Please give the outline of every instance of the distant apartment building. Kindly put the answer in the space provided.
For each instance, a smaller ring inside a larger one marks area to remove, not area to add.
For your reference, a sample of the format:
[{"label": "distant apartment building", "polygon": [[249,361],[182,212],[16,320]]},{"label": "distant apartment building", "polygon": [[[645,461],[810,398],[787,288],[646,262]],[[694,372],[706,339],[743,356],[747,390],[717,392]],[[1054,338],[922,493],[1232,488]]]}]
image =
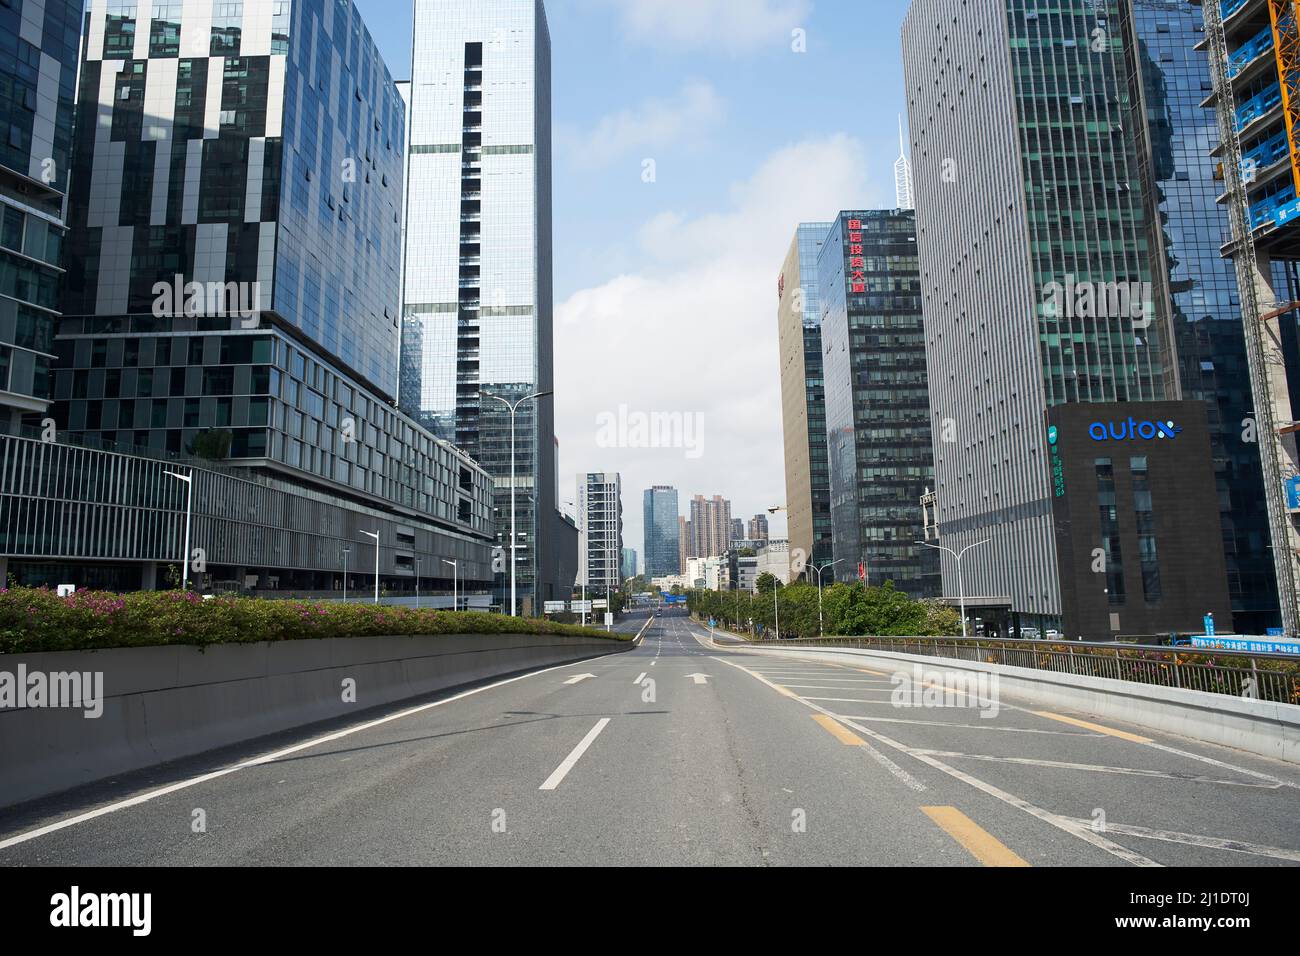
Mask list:
[{"label": "distant apartment building", "polygon": [[622,538],[621,479],[618,473],[589,473],[579,476],[577,483],[577,506],[579,514],[579,583],[584,583],[588,590],[618,589],[621,584]]},{"label": "distant apartment building", "polygon": [[766,540],[769,535],[769,528],[767,515],[759,514],[748,520],[747,527],[747,538],[754,540]]},{"label": "distant apartment building", "polygon": [[745,521],[740,518],[733,518],[731,521],[730,541],[736,541],[745,538],[746,534]]},{"label": "distant apartment building", "polygon": [[701,495],[695,495],[691,501],[690,512],[693,557],[703,557],[720,556],[728,550],[734,531],[730,502],[719,495],[707,499]]},{"label": "distant apartment building", "polygon": [[679,567],[685,569],[688,559],[696,556],[690,553],[693,548],[692,527],[689,519],[679,515],[678,519],[679,537]]}]

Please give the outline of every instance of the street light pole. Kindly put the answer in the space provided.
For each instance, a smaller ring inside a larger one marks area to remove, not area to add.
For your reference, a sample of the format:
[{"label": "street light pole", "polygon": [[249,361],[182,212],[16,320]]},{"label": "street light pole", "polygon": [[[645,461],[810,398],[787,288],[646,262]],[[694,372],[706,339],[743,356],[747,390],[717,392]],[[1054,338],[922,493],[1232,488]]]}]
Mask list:
[{"label": "street light pole", "polygon": [[342,550],[343,566],[343,602],[347,604],[348,570],[348,557],[352,549],[347,547]]},{"label": "street light pole", "polygon": [[187,488],[186,520],[184,540],[182,591],[188,591],[188,573],[190,557],[192,514],[193,476],[167,471],[166,474],[186,483]]},{"label": "street light pole", "polygon": [[504,398],[484,392],[479,394],[500,402],[507,407],[510,413],[510,457],[511,461],[510,474],[510,539],[509,554],[510,558],[511,598],[510,616],[516,616],[516,551],[517,545],[515,496],[516,488],[515,418],[518,407],[527,401],[552,394],[551,390],[526,395],[513,403]]},{"label": "street light pole", "polygon": [[373,532],[361,530],[361,533],[373,538],[375,542],[375,574],[374,597],[374,604],[379,604],[379,543],[380,537],[378,532]]},{"label": "street light pole", "polygon": [[968,551],[987,542],[991,539],[985,539],[966,546],[959,551],[934,543],[923,541],[917,543],[943,551],[953,556],[956,562],[959,581],[959,599],[961,619],[962,637],[967,637],[964,595],[964,582],[961,567],[962,556]]},{"label": "street light pole", "polygon": [[458,611],[458,563],[456,560],[442,559],[443,563],[453,567],[453,611]]},{"label": "street light pole", "polygon": [[844,559],[836,559],[836,560],[824,563],[819,567],[816,565],[812,565],[813,569],[817,572],[818,580],[819,621],[819,636],[824,637],[824,626],[822,606],[822,574],[824,570],[831,567],[835,564],[839,563]]},{"label": "street light pole", "polygon": [[415,559],[416,570],[415,583],[415,589],[416,609],[418,610],[420,606],[420,595],[419,591],[421,567],[423,559],[417,556]]}]

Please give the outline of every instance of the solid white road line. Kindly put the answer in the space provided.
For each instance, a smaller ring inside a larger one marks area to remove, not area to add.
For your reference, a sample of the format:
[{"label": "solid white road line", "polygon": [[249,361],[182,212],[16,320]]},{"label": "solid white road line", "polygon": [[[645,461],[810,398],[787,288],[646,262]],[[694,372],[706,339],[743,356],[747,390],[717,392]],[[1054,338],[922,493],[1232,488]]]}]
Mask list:
[{"label": "solid white road line", "polygon": [[639,685],[646,676],[646,672],[641,672],[638,676],[634,681],[634,685]]},{"label": "solid white road line", "polygon": [[577,675],[565,681],[564,684],[569,685],[577,684],[586,679],[595,677],[596,675],[589,673],[586,673]]},{"label": "solid white road line", "polygon": [[[893,718],[863,715],[835,715],[847,719],[879,722],[935,726],[944,728],[975,729],[994,731],[1099,738],[1104,738],[1102,734],[1083,731],[1061,731],[1001,726],[985,724],[960,724],[943,721]],[[806,700],[833,701],[846,699],[811,697],[807,697]],[[870,700],[861,702],[874,703]]]},{"label": "solid white road line", "polygon": [[938,757],[968,759],[1012,763],[1054,769],[1076,770],[1115,774],[1132,775],[1190,782],[1205,783],[1261,789],[1278,789],[1283,785],[1274,783],[1220,779],[1189,773],[1098,765],[1033,758],[976,754],[928,749],[915,749],[914,753]]},{"label": "solid white road line", "polygon": [[560,783],[610,721],[610,718],[601,718],[573,750],[538,789],[543,790],[554,790]]},{"label": "solid white road line", "polygon": [[[1296,862],[1300,862],[1300,850],[1267,846],[1238,840],[1147,828],[1113,823],[1108,820],[1105,824],[1105,831],[1148,839],[1214,849],[1238,852],[1269,857]],[[1091,826],[1095,825],[1096,821],[1079,819],[1077,823]]]},{"label": "solid white road line", "polygon": [[577,665],[588,665],[593,661],[624,652],[619,651],[595,658],[561,664],[508,678],[480,687],[459,693],[445,699],[402,710],[396,713],[316,738],[215,771],[197,776],[83,813],[0,841],[0,850],[140,804],[245,769],[271,763],[284,757],[322,744],[329,743],[384,724],[417,714],[522,680]]}]

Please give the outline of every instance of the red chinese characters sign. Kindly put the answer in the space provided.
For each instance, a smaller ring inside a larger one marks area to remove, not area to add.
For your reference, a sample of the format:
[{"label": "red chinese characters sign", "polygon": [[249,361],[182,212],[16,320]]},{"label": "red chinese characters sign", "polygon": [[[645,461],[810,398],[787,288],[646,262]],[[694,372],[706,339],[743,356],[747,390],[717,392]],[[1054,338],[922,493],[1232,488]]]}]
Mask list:
[{"label": "red chinese characters sign", "polygon": [[848,222],[849,260],[851,294],[862,294],[866,292],[866,280],[862,225],[861,220],[851,218]]}]

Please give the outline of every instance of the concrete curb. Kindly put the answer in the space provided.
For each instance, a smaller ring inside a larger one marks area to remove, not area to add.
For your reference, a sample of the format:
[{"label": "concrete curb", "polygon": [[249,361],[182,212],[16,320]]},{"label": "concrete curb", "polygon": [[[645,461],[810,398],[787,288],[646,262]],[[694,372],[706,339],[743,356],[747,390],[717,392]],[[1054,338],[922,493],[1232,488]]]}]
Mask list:
[{"label": "concrete curb", "polygon": [[752,653],[766,653],[842,663],[846,656],[895,671],[900,663],[921,664],[929,670],[996,673],[1002,691],[1020,699],[1051,705],[1224,746],[1300,765],[1300,706],[1122,680],[1036,670],[1014,666],[901,653],[850,648],[831,650],[791,648],[750,648]]},{"label": "concrete curb", "polygon": [[[115,775],[321,721],[495,677],[630,650],[634,642],[565,635],[491,634],[339,638],[198,647],[183,645],[7,655],[0,656],[0,670],[15,675],[20,664],[30,673],[90,672],[102,674],[102,716],[89,719],[82,708],[0,708],[0,806],[9,806]],[[344,702],[343,681],[355,681],[355,702]]]}]

